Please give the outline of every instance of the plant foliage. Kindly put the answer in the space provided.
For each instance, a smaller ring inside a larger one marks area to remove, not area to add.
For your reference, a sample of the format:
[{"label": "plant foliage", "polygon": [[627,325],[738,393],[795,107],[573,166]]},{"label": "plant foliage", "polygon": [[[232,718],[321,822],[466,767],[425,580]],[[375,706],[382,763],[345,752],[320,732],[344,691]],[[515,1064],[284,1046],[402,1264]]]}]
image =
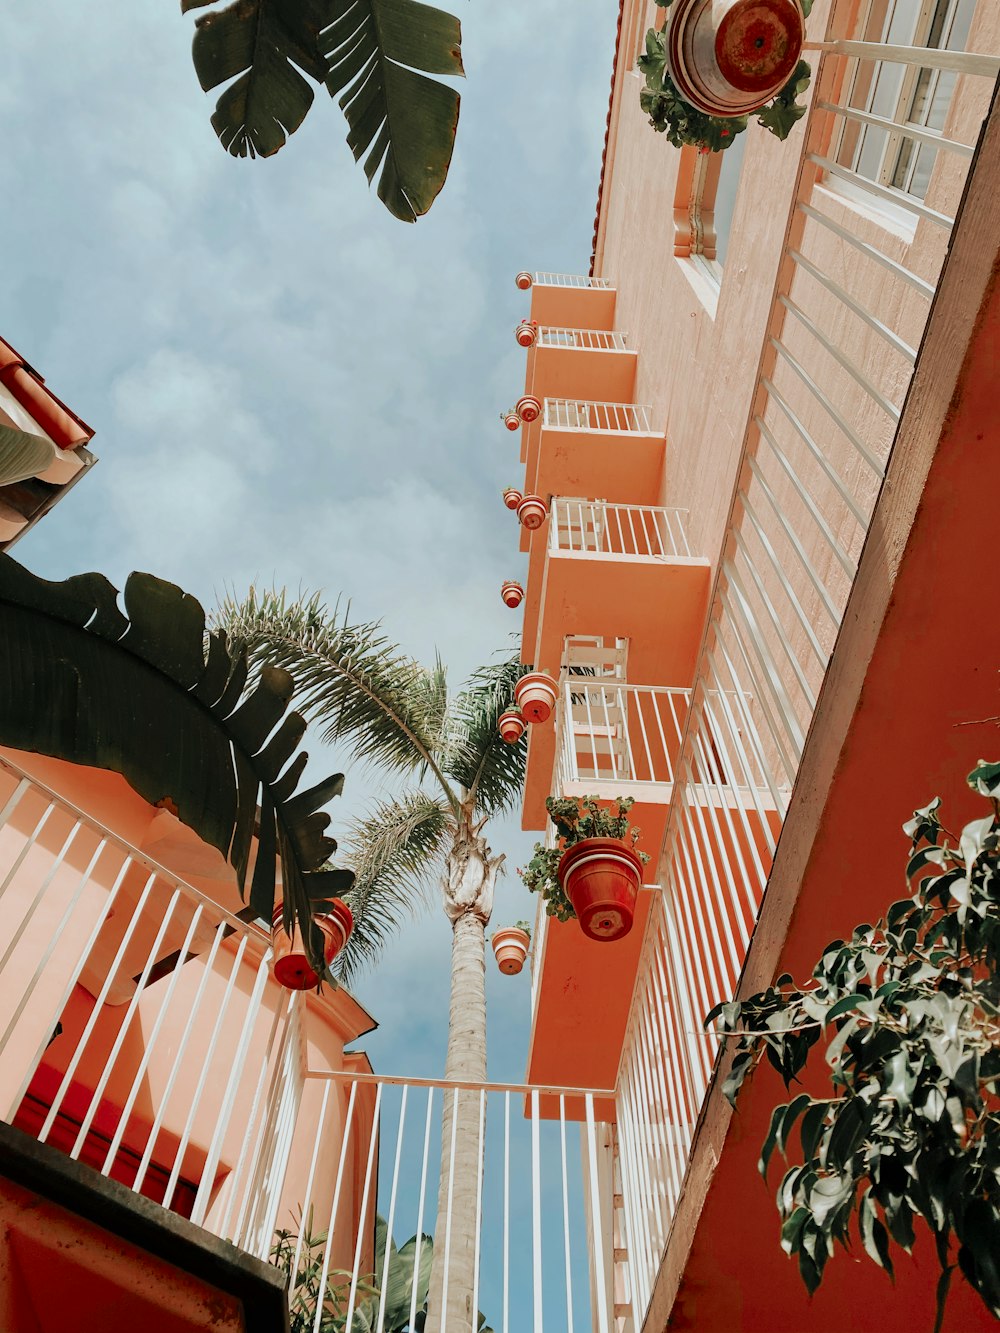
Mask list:
[{"label": "plant foliage", "polygon": [[[546,809],[556,830],[557,845],[550,848],[536,842],[531,860],[519,873],[526,887],[532,892],[540,893],[544,901],[547,914],[561,921],[575,919],[576,913],[562,886],[558,872],[559,863],[566,849],[587,838],[614,838],[628,843],[634,848],[641,834],[640,828],[631,829],[627,815],[634,804],[634,798],[617,798],[613,807],[602,805],[597,797],[585,796],[581,798],[546,798]],[[640,860],[645,864],[651,859],[645,852],[638,852]]]},{"label": "plant foliage", "polygon": [[308,755],[298,747],[306,728],[303,716],[287,711],[295,683],[287,670],[267,668],[248,690],[246,656],[231,652],[224,632],[207,633],[202,605],[175,585],[140,572],[129,575],[121,608],[117,591],[103,575],[89,572],[57,583],[38,578],[8,556],[0,554],[0,744],[122,774],[144,800],[167,808],[231,862],[242,894],[258,915],[270,921],[275,894],[277,860],[281,865],[286,927],[297,917],[315,959],[321,957],[322,941],[310,918],[353,885],[353,873],[327,865],[338,844],[325,833],[330,817],[319,808],[343,789],[342,773],[296,793]]},{"label": "plant foliage", "polygon": [[428,74],[463,75],[460,24],[452,15],[413,0],[237,0],[220,7],[219,0],[181,0],[182,12],[214,6],[196,21],[193,49],[194,68],[205,92],[223,85],[211,122],[224,148],[237,157],[269,156],[278,151],[301,124],[312,106],[316,83],[338,97],[348,123],[348,143],[357,161],[363,157],[369,183],[381,168],[377,195],[395,217],[411,222],[428,211],[447,178],[459,112],[459,94]]},{"label": "plant foliage", "polygon": [[[427,1303],[434,1249],[433,1237],[425,1233],[413,1237],[399,1248],[388,1234],[388,1225],[381,1216],[376,1216],[373,1272],[358,1280],[351,1308],[351,1273],[339,1269],[326,1272],[328,1231],[313,1232],[311,1210],[305,1226],[300,1228],[277,1231],[271,1254],[271,1263],[296,1279],[289,1299],[290,1333],[313,1333],[321,1294],[323,1299],[318,1333],[345,1333],[350,1312],[351,1333],[423,1333],[427,1317]],[[478,1333],[492,1333],[480,1311],[478,1318]]]},{"label": "plant foliage", "polygon": [[[796,122],[805,114],[806,108],[798,99],[806,92],[811,79],[811,69],[807,62],[800,60],[784,88],[765,106],[747,115],[736,117],[714,117],[695,108],[682,98],[669,74],[666,56],[666,29],[649,29],[646,34],[645,51],[639,58],[638,63],[645,76],[645,87],[640,93],[640,104],[654,130],[665,134],[668,141],[675,147],[693,146],[704,152],[721,152],[732,146],[738,135],[745,131],[752,116],[780,140],[785,140]],[[808,17],[813,0],[803,0],[803,11]],[[673,0],[656,0],[661,8],[668,8]]]},{"label": "plant foliage", "polygon": [[811,1048],[824,1041],[833,1095],[820,1098],[804,1092],[774,1110],[758,1166],[765,1177],[774,1150],[789,1154],[792,1131],[797,1126],[802,1159],[788,1168],[777,1192],[782,1247],[795,1258],[809,1292],[817,1288],[836,1241],[848,1247],[853,1217],[867,1257],[893,1275],[893,1246],[910,1252],[921,1218],[933,1234],[940,1270],[937,1328],[955,1265],[995,1317],[1000,1317],[1000,804],[1000,764],[980,762],[967,781],[992,803],[992,812],[953,835],[939,822],[939,799],[917,812],[904,829],[912,840],[906,875],[913,894],[893,904],[875,925],[858,925],[850,940],[830,943],[805,987],[796,987],[789,976],[746,1001],[717,1006],[706,1019],[737,1039],[733,1064],[723,1090],[733,1103],[743,1081],[764,1056],[789,1086],[805,1068]]}]

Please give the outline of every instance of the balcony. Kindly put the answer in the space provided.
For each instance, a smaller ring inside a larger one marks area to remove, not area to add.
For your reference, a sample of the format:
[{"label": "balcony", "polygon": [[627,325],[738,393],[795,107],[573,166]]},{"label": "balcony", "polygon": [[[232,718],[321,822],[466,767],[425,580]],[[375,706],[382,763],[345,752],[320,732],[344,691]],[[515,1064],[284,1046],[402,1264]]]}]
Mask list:
[{"label": "balcony", "polygon": [[[690,720],[691,690],[638,686],[581,675],[562,681],[556,728],[556,761],[552,792],[561,797],[590,795],[610,804],[619,796],[632,797],[631,825],[641,831],[637,847],[651,855],[654,866],[678,785],[685,793],[690,821],[686,860],[704,895],[682,929],[689,942],[716,933],[728,941],[734,957],[746,946],[754,924],[754,904],[736,888],[741,868],[768,865],[781,817],[755,757],[759,743],[750,699],[730,693],[706,695],[702,708],[706,746],[697,776],[678,771],[682,738]],[[532,1035],[527,1076],[537,1082],[561,1082],[573,1075],[596,1087],[615,1080],[622,1055],[635,985],[652,922],[660,923],[659,889],[643,888],[632,933],[613,944],[591,942],[573,922],[556,922],[539,910],[534,939]]]},{"label": "balcony", "polygon": [[[213,878],[211,857],[222,860],[165,811],[147,806],[117,775],[9,752],[0,756],[0,875],[5,913],[4,949],[0,962],[0,1110],[9,1124],[97,1173],[194,1223],[258,1259],[268,1259],[276,1223],[297,1205],[308,1162],[291,1130],[310,1136],[321,1118],[332,1138],[313,1162],[322,1172],[316,1205],[328,1209],[343,1105],[327,1102],[304,1076],[304,1049],[315,1071],[369,1068],[363,1056],[344,1055],[344,1042],[370,1029],[370,1019],[343,988],[318,995],[284,991],[270,976],[270,939],[225,878]],[[355,1235],[357,1202],[353,1186],[341,1196],[341,1229]],[[150,847],[174,859],[184,850],[194,873],[185,879],[150,855]],[[79,791],[88,812],[60,793],[59,788]],[[347,1242],[335,1257],[339,1266],[350,1260]],[[117,831],[125,826],[140,836],[130,842]],[[355,1113],[371,1116],[367,1103]]]},{"label": "balcony", "polygon": [[531,277],[531,295],[530,318],[539,325],[576,327],[583,329],[607,329],[613,327],[617,291],[608,281],[600,278],[544,272],[535,272]]},{"label": "balcony", "polygon": [[592,398],[610,402],[629,402],[633,397],[637,354],[628,344],[628,334],[609,328],[600,329],[539,325],[536,341],[527,352],[526,392],[541,400],[547,397],[570,399]]},{"label": "balcony", "polygon": [[[708,560],[691,555],[686,536],[683,511],[661,507],[616,504],[556,497],[552,501],[548,525],[533,533],[525,602],[522,647],[522,659],[550,672],[562,661],[566,638],[586,633],[610,642],[628,639],[630,680],[687,684],[692,678],[709,597],[710,571]],[[555,747],[551,728],[534,728],[531,736],[524,808],[526,827],[541,828],[544,822],[544,799],[550,790]]]},{"label": "balcony", "polygon": [[525,464],[525,492],[546,496],[551,494],[598,495],[617,503],[653,504],[661,497],[664,465],[663,433],[653,430],[650,408],[641,405],[546,398],[540,417],[522,432],[522,460]]}]

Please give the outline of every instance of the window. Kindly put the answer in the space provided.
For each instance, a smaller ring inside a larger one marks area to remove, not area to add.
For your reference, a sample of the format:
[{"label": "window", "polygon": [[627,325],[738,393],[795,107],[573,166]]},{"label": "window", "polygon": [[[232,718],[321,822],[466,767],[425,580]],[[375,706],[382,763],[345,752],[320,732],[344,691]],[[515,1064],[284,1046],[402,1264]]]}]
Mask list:
[{"label": "window", "polygon": [[[935,147],[906,136],[907,125],[938,136],[942,133],[957,75],[951,72],[871,61],[859,61],[847,105],[885,122],[888,126],[845,120],[835,160],[874,182],[921,199],[926,193],[936,153]],[[977,0],[868,0],[859,33],[862,40],[905,46],[921,46],[964,51]]]},{"label": "window", "polygon": [[721,266],[725,261],[735,208],[736,197],[744,159],[747,134],[742,132],[726,152],[706,154],[692,148],[683,148],[675,195],[674,212],[675,227],[674,251],[675,257],[695,259],[717,285],[721,280]]}]

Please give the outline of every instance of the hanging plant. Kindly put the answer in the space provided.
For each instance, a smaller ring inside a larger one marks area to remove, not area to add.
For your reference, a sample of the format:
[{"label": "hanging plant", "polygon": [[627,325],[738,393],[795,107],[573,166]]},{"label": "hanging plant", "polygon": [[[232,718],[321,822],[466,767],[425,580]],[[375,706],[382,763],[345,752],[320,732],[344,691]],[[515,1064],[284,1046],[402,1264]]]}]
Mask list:
[{"label": "hanging plant", "polygon": [[[546,798],[546,809],[557,833],[557,846],[550,848],[537,842],[529,864],[518,872],[529,891],[540,893],[544,900],[547,914],[563,921],[579,917],[585,933],[592,938],[604,940],[619,938],[631,928],[633,907],[641,876],[641,867],[650,860],[648,854],[634,850],[641,830],[630,828],[628,814],[635,801],[631,798],[617,797],[612,808],[601,804],[596,797],[585,796],[581,798]],[[619,898],[609,910],[607,902],[587,901],[581,914],[581,902],[573,900],[572,874],[577,868],[573,863],[582,860],[581,853],[595,861],[599,856],[613,862],[612,872],[631,881],[631,903]]]},{"label": "hanging plant", "polygon": [[[935,1329],[940,1329],[950,1280],[956,1267],[994,1316],[1000,1317],[1000,861],[1000,764],[980,762],[967,779],[971,787],[991,801],[992,813],[967,825],[958,836],[941,825],[936,799],[904,827],[912,842],[906,873],[913,895],[893,903],[876,925],[858,925],[849,940],[830,943],[803,988],[784,975],[770,988],[744,1001],[718,1005],[705,1019],[735,1041],[735,1054],[723,1090],[733,1105],[741,1084],[765,1056],[788,1086],[805,1069],[812,1046],[823,1043],[832,1086],[828,1097],[804,1092],[774,1110],[758,1166],[764,1177],[774,1150],[794,1159],[777,1190],[782,1248],[796,1260],[809,1293],[817,1289],[836,1242],[848,1247],[854,1215],[867,1257],[893,1276],[893,1245],[909,1252],[921,1221],[931,1230],[941,1271]],[[794,1153],[790,1134],[797,1127],[801,1153]]]},{"label": "hanging plant", "polygon": [[[806,61],[800,59],[782,90],[766,104],[744,115],[714,116],[697,109],[682,97],[670,75],[667,57],[667,30],[649,29],[646,35],[646,48],[638,63],[645,76],[646,87],[640,92],[640,103],[653,129],[666,135],[668,142],[678,148],[693,146],[706,153],[725,151],[747,127],[752,116],[780,140],[786,139],[795,123],[805,114],[806,106],[798,100],[808,87],[811,79],[811,68]],[[802,0],[802,11],[808,16],[813,0]],[[663,7],[668,7],[674,0],[656,0]]]}]

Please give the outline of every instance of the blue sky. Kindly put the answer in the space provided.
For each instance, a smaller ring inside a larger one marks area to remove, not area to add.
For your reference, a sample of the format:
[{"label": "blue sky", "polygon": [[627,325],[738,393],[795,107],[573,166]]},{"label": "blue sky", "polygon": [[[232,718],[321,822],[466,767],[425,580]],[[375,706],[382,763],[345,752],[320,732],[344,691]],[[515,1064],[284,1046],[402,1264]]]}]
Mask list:
[{"label": "blue sky", "polygon": [[[100,464],[14,552],[21,562],[51,578],[96,567],[119,583],[135,567],[172,579],[207,602],[254,579],[349,596],[359,616],[384,619],[386,631],[423,659],[439,649],[455,682],[504,643],[519,619],[499,602],[500,582],[525,573],[514,522],[498,493],[518,476],[517,443],[497,418],[523,391],[523,356],[511,334],[528,303],[512,282],[519,268],[587,271],[617,14],[616,0],[529,0],[501,5],[459,3],[466,70],[457,148],[448,183],[428,217],[409,228],[385,212],[350,155],[339,110],[323,91],[301,130],[274,159],[252,163],[231,158],[218,146],[190,60],[191,23],[174,0],[81,4],[34,0],[0,22],[5,55],[0,107],[5,126],[3,235],[6,277],[1,332],[95,430]],[[443,1070],[449,934],[437,910],[413,927],[357,991],[383,1025],[367,1047],[382,1071],[438,1074]],[[523,1073],[528,1007],[527,975],[511,981],[490,968],[490,1076],[517,1080]],[[501,889],[494,925],[532,914],[532,903],[511,871]],[[333,755],[349,776],[344,809],[361,809],[373,788],[344,755]],[[518,863],[530,841],[510,825],[493,838]]]}]

